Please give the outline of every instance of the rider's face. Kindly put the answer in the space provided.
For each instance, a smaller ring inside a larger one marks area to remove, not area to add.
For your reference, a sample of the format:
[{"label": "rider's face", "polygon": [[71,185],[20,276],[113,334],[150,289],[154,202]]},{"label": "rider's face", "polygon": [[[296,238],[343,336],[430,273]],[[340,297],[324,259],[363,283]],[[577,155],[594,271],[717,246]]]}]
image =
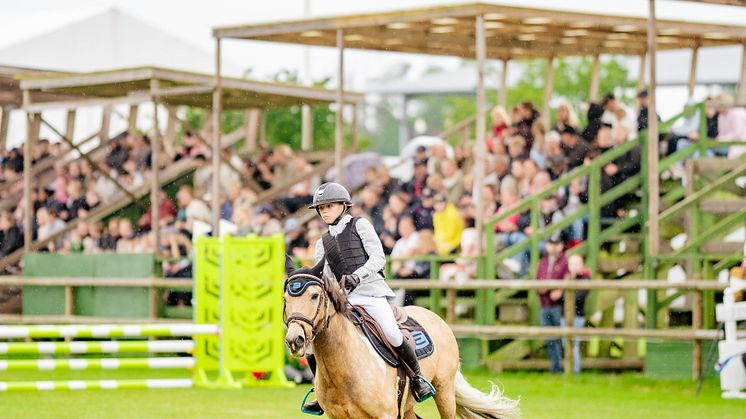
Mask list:
[{"label": "rider's face", "polygon": [[345,208],[345,205],[341,203],[329,203],[327,204],[323,204],[318,207],[321,217],[325,223],[330,224],[334,222],[343,212]]}]

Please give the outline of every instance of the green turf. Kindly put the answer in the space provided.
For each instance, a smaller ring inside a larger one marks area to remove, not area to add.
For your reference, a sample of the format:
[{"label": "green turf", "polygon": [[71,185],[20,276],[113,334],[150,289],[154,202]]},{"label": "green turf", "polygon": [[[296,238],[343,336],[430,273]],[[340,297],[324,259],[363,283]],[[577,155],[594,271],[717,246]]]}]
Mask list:
[{"label": "green turf", "polygon": [[[700,396],[694,397],[694,384],[687,381],[668,381],[647,379],[638,374],[623,374],[619,375],[589,373],[575,377],[553,376],[543,373],[507,373],[496,375],[484,372],[467,373],[468,380],[479,388],[486,389],[490,380],[500,382],[509,397],[520,397],[525,418],[721,418],[742,418],[746,409],[745,402],[720,399],[717,379],[711,378],[707,381]],[[309,386],[299,386],[289,390],[272,389],[218,390],[190,389],[166,390],[78,391],[0,393],[0,417],[6,419],[49,418],[59,419],[70,418],[80,419],[118,418],[157,419],[178,418],[275,418],[312,417],[300,414],[298,406]],[[103,372],[97,373],[61,372],[54,374],[53,379],[90,379],[111,378],[115,375],[119,378],[144,378],[136,372]],[[17,380],[50,379],[50,374],[32,373],[0,373],[0,381]],[[433,401],[428,401],[417,409],[424,418],[438,418]],[[150,378],[179,377],[172,372],[159,371],[146,373]]]}]

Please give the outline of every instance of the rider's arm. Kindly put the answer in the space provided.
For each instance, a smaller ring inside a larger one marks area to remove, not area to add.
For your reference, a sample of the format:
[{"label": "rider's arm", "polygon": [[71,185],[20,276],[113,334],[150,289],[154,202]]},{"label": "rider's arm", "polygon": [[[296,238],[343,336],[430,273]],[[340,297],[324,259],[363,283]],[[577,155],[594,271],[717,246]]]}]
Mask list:
[{"label": "rider's arm", "polygon": [[360,279],[360,283],[365,283],[380,279],[379,272],[383,270],[385,266],[385,256],[381,242],[371,223],[367,219],[359,218],[355,226],[363,244],[365,250],[368,256],[366,263],[354,272]]}]

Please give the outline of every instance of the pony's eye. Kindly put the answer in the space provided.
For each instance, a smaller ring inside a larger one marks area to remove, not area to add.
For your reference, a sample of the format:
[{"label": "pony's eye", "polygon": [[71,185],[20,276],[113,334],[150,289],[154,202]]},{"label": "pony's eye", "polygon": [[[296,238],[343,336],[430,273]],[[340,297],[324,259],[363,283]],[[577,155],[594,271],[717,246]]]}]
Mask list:
[{"label": "pony's eye", "polygon": [[313,301],[318,300],[319,296],[319,294],[318,293],[314,293],[313,295],[312,293],[311,300]]}]

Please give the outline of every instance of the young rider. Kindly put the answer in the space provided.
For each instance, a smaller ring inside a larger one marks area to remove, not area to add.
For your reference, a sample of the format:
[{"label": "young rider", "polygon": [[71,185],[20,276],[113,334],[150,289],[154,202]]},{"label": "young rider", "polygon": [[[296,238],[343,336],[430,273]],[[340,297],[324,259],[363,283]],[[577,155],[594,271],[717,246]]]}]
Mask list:
[{"label": "young rider", "polygon": [[[342,185],[335,183],[325,183],[318,187],[313,196],[313,202],[309,208],[315,210],[329,227],[329,231],[316,243],[315,254],[316,265],[306,271],[317,276],[325,275],[330,278],[336,278],[345,288],[348,293],[348,299],[351,304],[363,307],[379,324],[389,342],[396,350],[400,358],[408,365],[415,375],[411,385],[413,395],[419,403],[436,394],[433,386],[422,376],[415,352],[407,342],[399,328],[388,300],[394,297],[394,293],[385,281],[383,275],[385,257],[381,242],[371,223],[363,218],[353,217],[347,213],[352,204],[349,192]],[[304,412],[320,414],[324,413],[317,400],[304,405]],[[307,355],[310,367],[315,375],[316,369],[316,362],[313,355]]]}]

